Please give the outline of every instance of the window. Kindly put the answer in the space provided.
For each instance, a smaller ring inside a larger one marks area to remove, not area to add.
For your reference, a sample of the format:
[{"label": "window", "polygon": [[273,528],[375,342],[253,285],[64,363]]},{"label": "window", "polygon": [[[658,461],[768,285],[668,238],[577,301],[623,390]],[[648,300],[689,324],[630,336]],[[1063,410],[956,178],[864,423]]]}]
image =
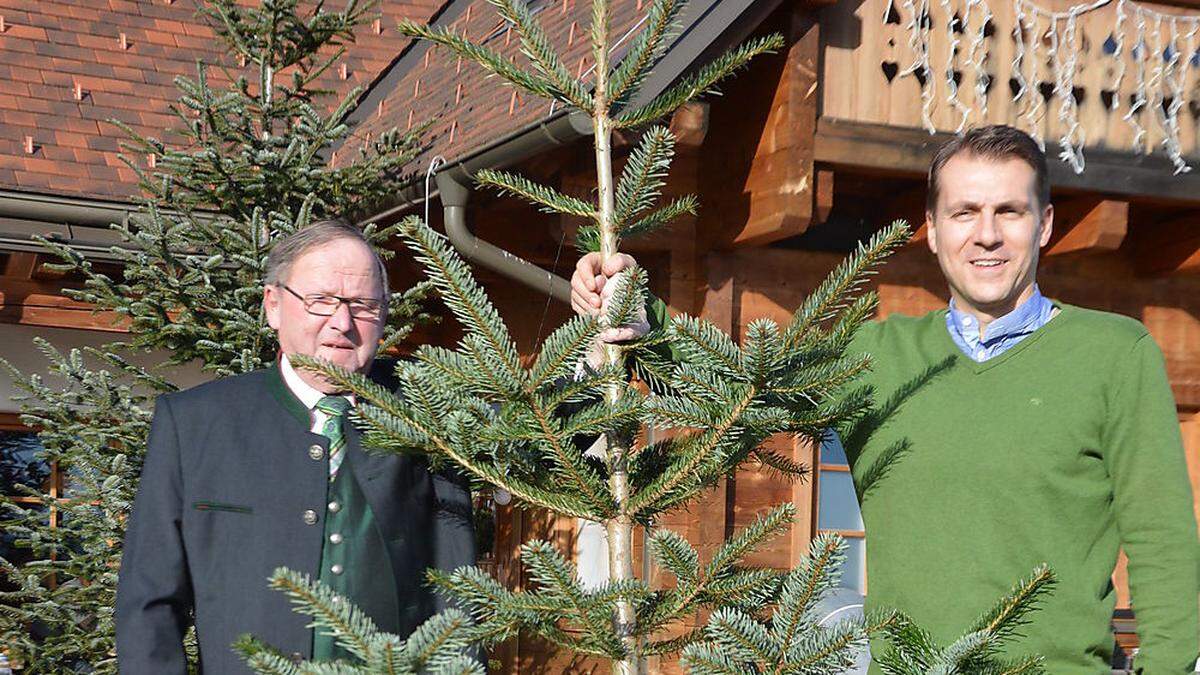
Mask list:
[{"label": "window", "polygon": [[865,531],[846,455],[839,438],[831,432],[821,443],[817,480],[817,533],[836,533],[845,540],[847,547],[847,557],[842,569],[841,586],[855,591],[864,597],[867,591]]},{"label": "window", "polygon": [[[17,415],[13,413],[0,413],[0,493],[8,497],[17,504],[29,504],[28,508],[41,508],[36,498],[24,495],[19,489],[21,485],[47,491],[52,498],[57,498],[61,489],[61,478],[55,466],[48,465],[37,456],[43,449],[36,433],[21,423]],[[24,562],[29,558],[29,550],[14,548],[14,536],[7,533],[0,533],[0,556],[17,564]],[[57,509],[51,505],[48,515],[52,528],[58,525],[60,516]],[[10,590],[1,580],[0,588]]]}]

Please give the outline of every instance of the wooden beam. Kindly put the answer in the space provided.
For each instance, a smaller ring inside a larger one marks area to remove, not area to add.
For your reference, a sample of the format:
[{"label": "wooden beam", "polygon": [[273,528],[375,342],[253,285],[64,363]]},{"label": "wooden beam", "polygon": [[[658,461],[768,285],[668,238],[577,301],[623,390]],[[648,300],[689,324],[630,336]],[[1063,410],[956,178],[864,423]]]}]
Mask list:
[{"label": "wooden beam", "polygon": [[112,332],[127,332],[127,321],[113,312],[96,312],[91,305],[73,300],[63,295],[63,285],[0,277],[0,323],[16,324],[49,327],[84,329]]},{"label": "wooden beam", "polygon": [[1124,241],[1128,230],[1129,203],[1124,201],[1077,198],[1060,200],[1055,203],[1052,240],[1044,252],[1044,257],[1115,252]]},{"label": "wooden beam", "polygon": [[1166,221],[1137,227],[1131,235],[1131,251],[1135,268],[1139,274],[1148,276],[1181,275],[1200,275],[1200,231],[1195,216],[1185,215]]},{"label": "wooden beam", "polygon": [[60,281],[67,277],[71,270],[61,269],[53,269],[48,266],[50,265],[62,263],[63,261],[44,254],[36,254],[36,265],[31,276],[34,280],[45,281]]},{"label": "wooden beam", "polygon": [[710,138],[705,149],[707,159],[722,168],[707,183],[701,217],[707,246],[717,248],[758,246],[802,234],[812,222],[817,204],[812,148],[819,98],[820,27],[811,11],[797,4],[767,28],[779,28],[788,36],[789,46],[784,54],[765,58],[755,69],[757,76],[737,79],[728,85],[725,96],[713,105],[713,127],[722,129],[722,134]]},{"label": "wooden beam", "polygon": [[30,252],[14,251],[8,254],[6,263],[3,272],[3,276],[17,279],[26,280],[31,279],[39,264],[39,254]]},{"label": "wooden beam", "polygon": [[[918,177],[927,174],[929,164],[938,147],[954,136],[947,133],[930,134],[920,129],[820,118],[818,122],[814,146],[815,159],[838,168],[868,170],[882,174]],[[1200,173],[1173,175],[1173,167],[1166,158],[1100,149],[1087,149],[1087,168],[1083,174],[1076,175],[1068,165],[1056,160],[1059,150],[1055,143],[1046,141],[1051,185],[1055,188],[1133,197],[1182,206],[1200,204]]]},{"label": "wooden beam", "polygon": [[15,251],[8,254],[2,276],[24,280],[58,280],[63,278],[68,274],[64,271],[47,269],[47,263],[60,262],[43,253]]},{"label": "wooden beam", "polygon": [[835,180],[835,172],[829,169],[816,169],[815,174],[813,217],[814,223],[822,223],[826,222],[833,207]]},{"label": "wooden beam", "polygon": [[709,106],[705,103],[690,102],[684,105],[672,114],[669,125],[669,129],[675,137],[677,146],[696,148],[700,147],[706,137],[709,127]]},{"label": "wooden beam", "polygon": [[757,246],[804,233],[813,220],[814,182],[812,143],[816,125],[819,84],[819,59],[820,43],[819,26],[808,13],[797,10],[792,14],[791,43],[783,70],[747,181],[747,189],[751,198],[747,223],[733,241],[734,246]]},{"label": "wooden beam", "polygon": [[790,545],[790,565],[794,567],[799,564],[807,554],[809,546],[816,532],[817,489],[816,468],[819,463],[819,445],[810,440],[793,437],[791,441],[793,453],[792,459],[798,463],[810,468],[810,473],[806,479],[792,481],[791,500],[797,509],[797,516],[791,528]]}]

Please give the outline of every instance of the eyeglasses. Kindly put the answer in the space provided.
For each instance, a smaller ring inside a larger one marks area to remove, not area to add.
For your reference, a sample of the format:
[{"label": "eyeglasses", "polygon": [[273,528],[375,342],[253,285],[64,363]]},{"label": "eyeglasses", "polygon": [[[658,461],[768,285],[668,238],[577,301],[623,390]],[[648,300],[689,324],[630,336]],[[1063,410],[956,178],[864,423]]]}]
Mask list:
[{"label": "eyeglasses", "polygon": [[349,298],[324,294],[316,294],[302,295],[284,284],[279,284],[279,286],[290,293],[302,302],[309,313],[318,316],[333,316],[343,302],[347,305],[351,317],[363,319],[378,319],[383,313],[383,303],[379,300],[371,298]]}]

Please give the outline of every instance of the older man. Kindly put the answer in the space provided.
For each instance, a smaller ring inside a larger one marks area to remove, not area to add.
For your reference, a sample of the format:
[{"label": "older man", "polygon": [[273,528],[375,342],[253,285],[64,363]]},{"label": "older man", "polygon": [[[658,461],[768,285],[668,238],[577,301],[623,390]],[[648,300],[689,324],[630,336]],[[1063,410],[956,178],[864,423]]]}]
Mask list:
[{"label": "older man", "polygon": [[320,579],[364,610],[381,629],[405,635],[437,609],[435,599],[422,584],[425,567],[448,569],[475,562],[468,493],[461,484],[429,471],[419,457],[367,455],[345,413],[355,405],[354,397],[315,373],[292,366],[292,355],[312,356],[364,374],[371,369],[386,318],[387,270],[357,228],[338,220],[318,222],[276,243],[269,257],[263,304],[268,323],[278,333],[279,360],[269,368],[161,397],[156,404],[147,457],[126,540],[116,607],[118,661],[122,674],[186,674],[183,636],[194,620],[199,641],[202,672],[223,675],[247,671],[229,645],[242,633],[251,633],[298,659],[331,659],[343,655],[330,638],[306,627],[310,619],[293,612],[285,595],[268,589],[265,580],[280,565]]},{"label": "older man", "polygon": [[[1136,665],[1147,675],[1191,672],[1198,653],[1197,531],[1175,408],[1159,348],[1138,321],[1046,299],[1035,284],[1039,250],[1050,241],[1053,219],[1045,157],[1032,138],[1008,126],[975,129],[941,147],[930,168],[926,220],[929,244],[949,285],[950,307],[918,318],[897,316],[863,327],[850,350],[877,357],[866,382],[875,387],[881,408],[843,438],[856,480],[886,448],[903,439],[912,449],[861,502],[868,543],[869,606],[899,608],[944,644],[955,638],[1037,564],[1050,563],[1059,582],[1010,651],[1013,655],[1040,653],[1053,675],[1108,675],[1113,639],[1110,624],[1116,595],[1110,580],[1120,546],[1128,553],[1130,582],[1141,647]],[[633,262],[628,256],[612,259],[602,267],[595,255],[580,262],[573,280],[573,305],[583,313],[599,309],[605,279]],[[664,310],[659,302],[650,323],[661,323]],[[616,339],[640,332],[632,326]]]}]

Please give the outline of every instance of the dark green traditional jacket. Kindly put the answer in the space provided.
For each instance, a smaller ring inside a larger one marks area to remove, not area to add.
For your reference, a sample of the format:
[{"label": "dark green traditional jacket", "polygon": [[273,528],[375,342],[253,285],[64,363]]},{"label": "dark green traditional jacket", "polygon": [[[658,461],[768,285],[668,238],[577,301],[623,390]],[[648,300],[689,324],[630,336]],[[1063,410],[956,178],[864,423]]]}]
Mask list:
[{"label": "dark green traditional jacket", "polygon": [[[266,580],[278,566],[325,578],[338,560],[343,562],[340,590],[362,601],[380,625],[405,635],[440,607],[440,600],[422,584],[426,567],[449,570],[475,562],[468,489],[460,481],[429,471],[422,457],[366,454],[352,425],[347,426],[346,456],[337,481],[330,483],[326,461],[313,460],[312,445],[329,448],[326,437],[311,433],[308,411],[285,387],[276,367],[206,384],[158,399],[147,456],[126,539],[116,610],[118,661],[122,674],[184,675],[183,634],[195,620],[204,674],[249,673],[230,646],[240,634],[250,633],[298,659],[312,657],[315,640],[307,617],[293,611],[285,594],[267,589]],[[354,536],[353,545],[337,552],[326,542],[339,529],[344,538]],[[339,514],[330,514],[330,501],[346,502]]]}]

